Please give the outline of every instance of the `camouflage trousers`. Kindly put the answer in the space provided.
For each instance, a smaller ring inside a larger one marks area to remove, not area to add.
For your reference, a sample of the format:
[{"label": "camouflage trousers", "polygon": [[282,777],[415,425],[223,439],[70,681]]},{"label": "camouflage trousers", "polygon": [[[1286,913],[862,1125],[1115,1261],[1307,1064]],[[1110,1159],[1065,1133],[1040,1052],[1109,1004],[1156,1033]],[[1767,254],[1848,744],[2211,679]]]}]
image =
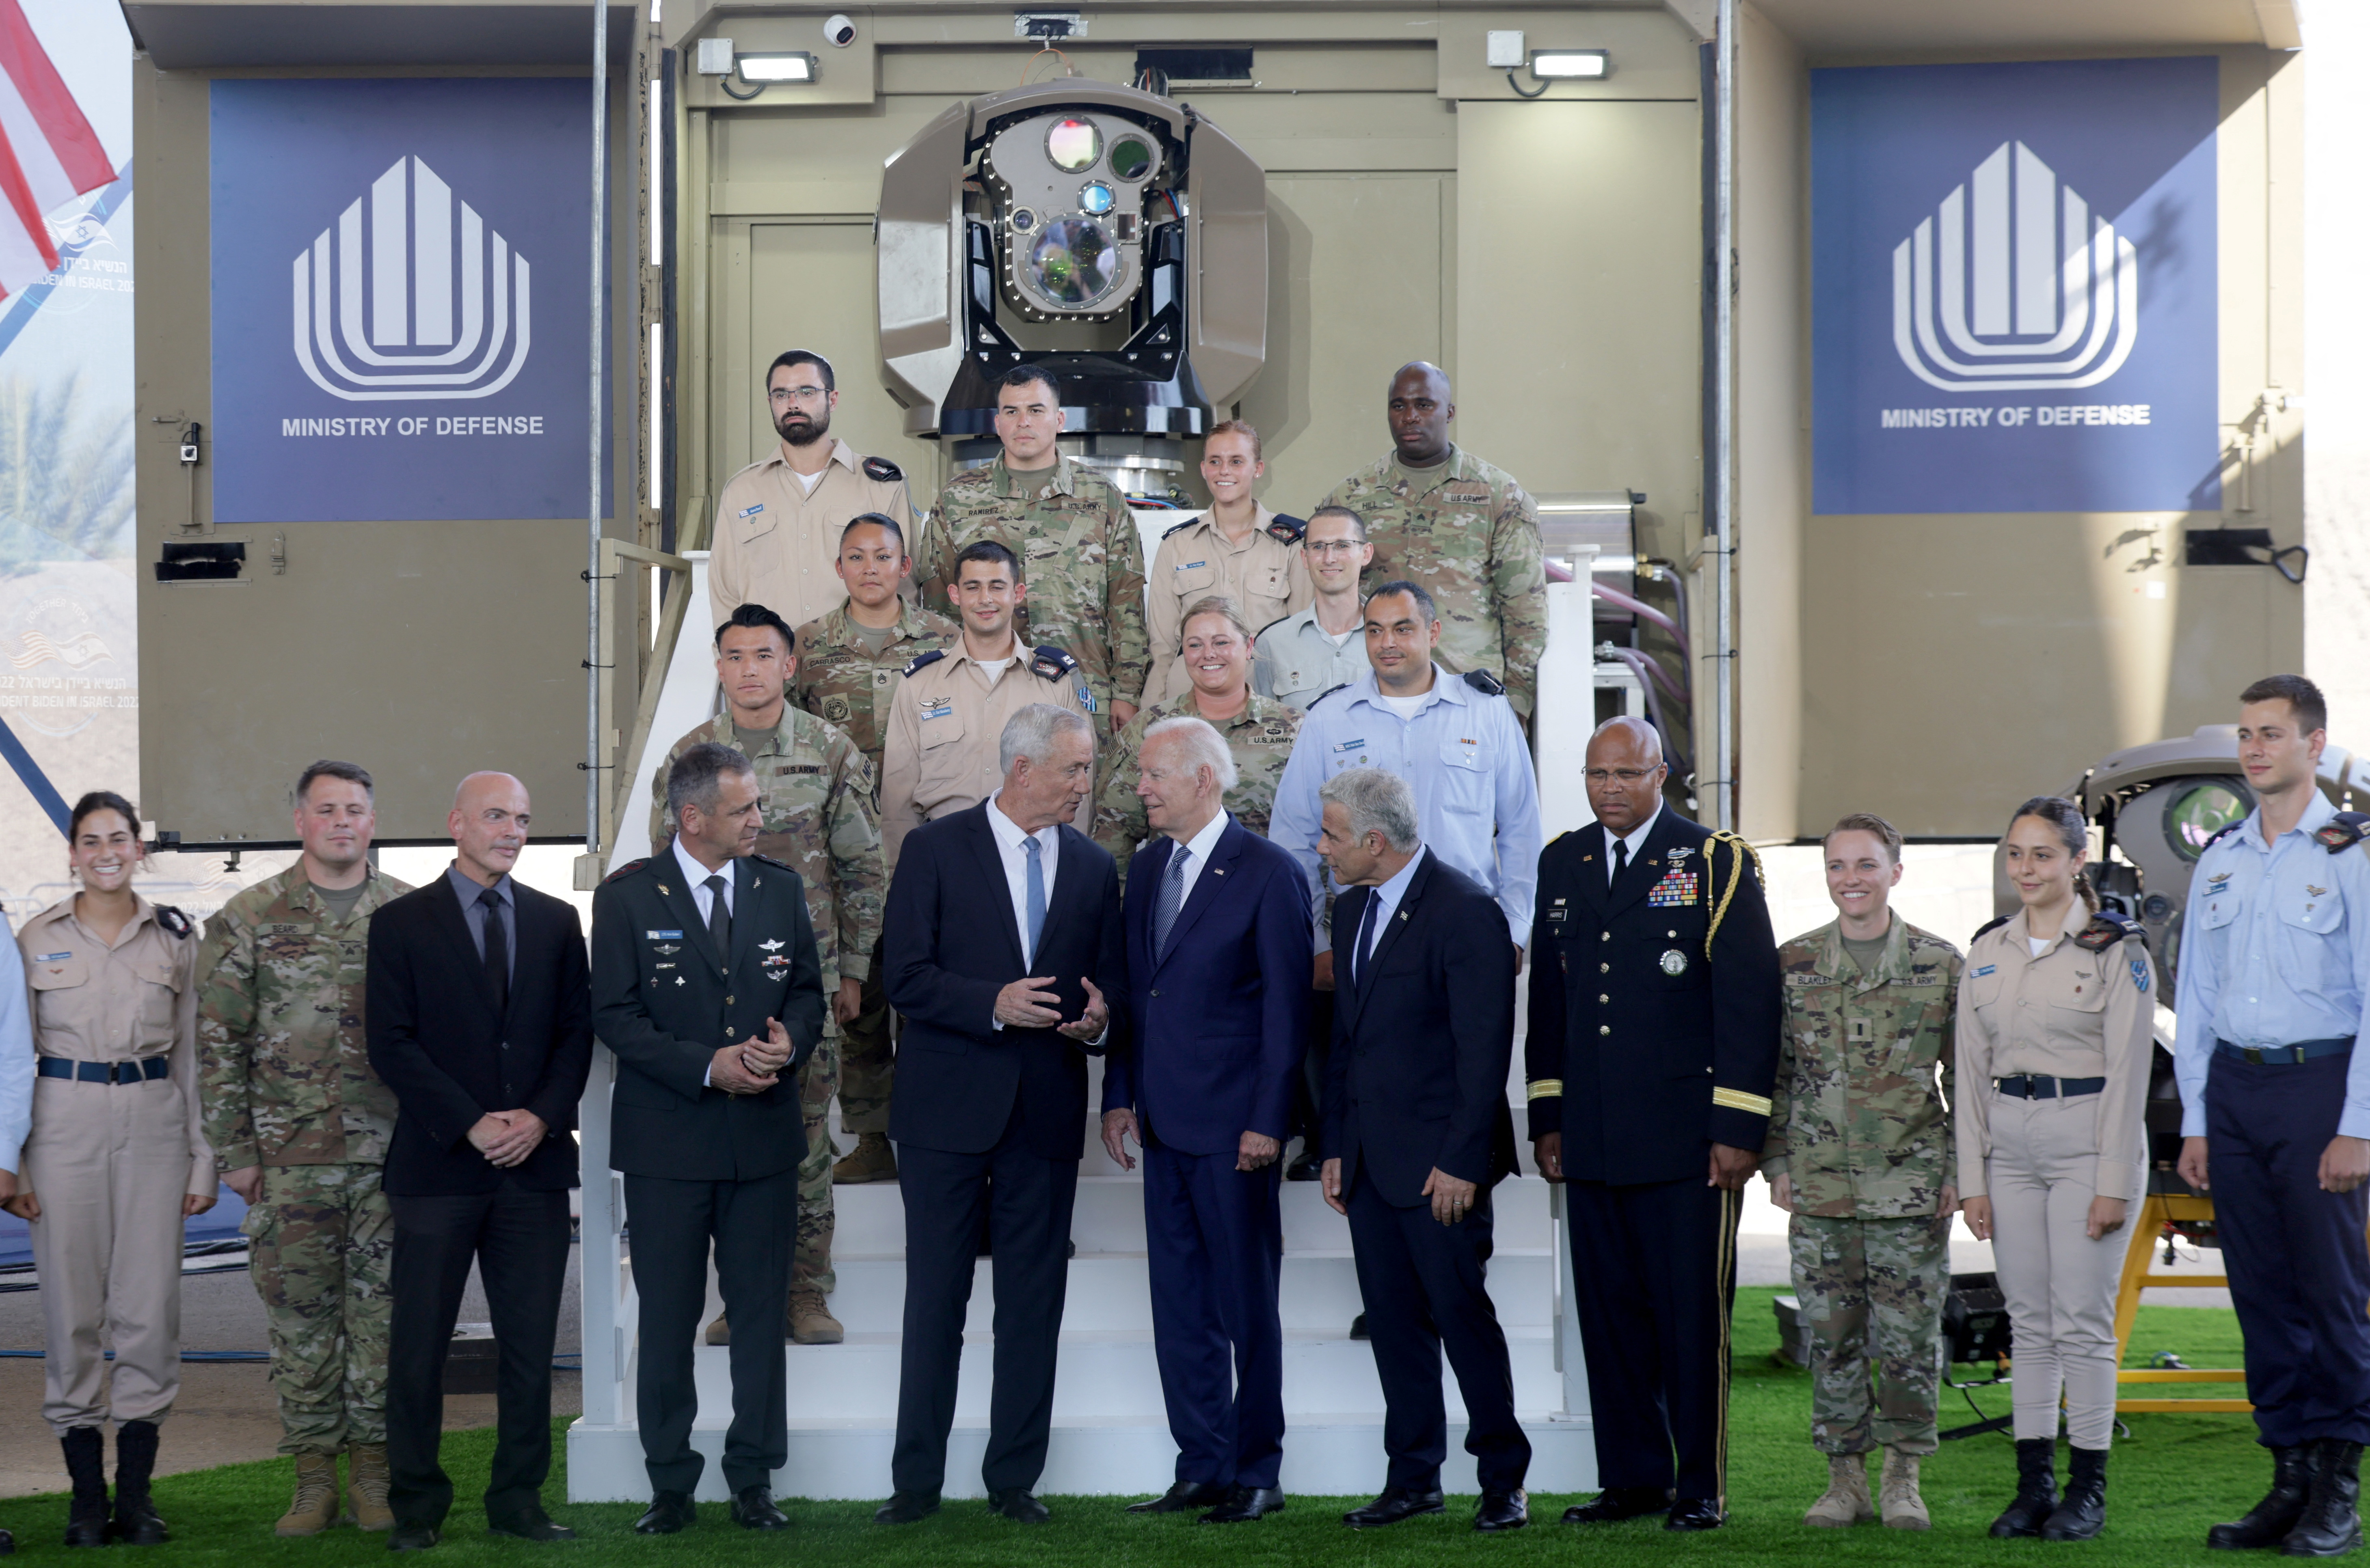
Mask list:
[{"label": "camouflage trousers", "polygon": [[348,1444],[386,1442],[386,1389],[392,1301],[389,1288],[393,1224],[378,1163],[261,1166],[262,1192],[241,1223],[250,1248],[250,1275],[267,1311],[272,1383],[284,1434],[277,1450],[283,1455],[333,1454]]},{"label": "camouflage trousers", "polygon": [[863,983],[859,1015],[843,1027],[841,1076],[839,1093],[843,1126],[853,1134],[886,1133],[894,1070],[892,1013],[881,980],[883,960],[881,945],[875,944],[870,977]]},{"label": "camouflage trousers", "polygon": [[829,1106],[840,1088],[842,1039],[836,1025],[829,1025],[799,1075],[808,1153],[800,1165],[796,1244],[790,1281],[791,1289],[811,1287],[828,1296],[836,1287],[830,1256],[835,1225],[832,1175],[835,1153],[828,1129]]},{"label": "camouflage trousers", "polygon": [[1862,1455],[1881,1445],[1918,1456],[1936,1452],[1940,1319],[1949,1287],[1949,1220],[1926,1218],[1860,1219],[1795,1215],[1789,1225],[1791,1273],[1810,1345],[1812,1379],[1812,1436],[1818,1451],[1833,1455]]}]

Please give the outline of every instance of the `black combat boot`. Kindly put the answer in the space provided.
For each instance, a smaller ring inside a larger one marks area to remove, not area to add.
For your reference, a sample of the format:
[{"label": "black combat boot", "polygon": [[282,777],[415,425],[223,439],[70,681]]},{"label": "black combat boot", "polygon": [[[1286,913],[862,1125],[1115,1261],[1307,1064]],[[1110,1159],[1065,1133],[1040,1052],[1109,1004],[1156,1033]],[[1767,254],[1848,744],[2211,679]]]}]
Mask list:
[{"label": "black combat boot", "polygon": [[170,1539],[164,1522],[154,1506],[149,1488],[158,1448],[158,1429],[153,1422],[136,1420],[120,1424],[117,1433],[117,1468],[113,1526],[116,1538],[129,1544],[144,1546],[166,1543]]},{"label": "black combat boot", "polygon": [[104,1547],[109,1541],[109,1501],[105,1472],[102,1434],[95,1426],[73,1427],[60,1439],[72,1483],[71,1511],[63,1542],[68,1547]]},{"label": "black combat boot", "polygon": [[2059,1541],[2086,1540],[2096,1538],[2103,1528],[2107,1450],[2071,1447],[2070,1451],[2068,1482],[2064,1498],[2042,1528],[2041,1534],[2043,1539]]},{"label": "black combat boot", "polygon": [[2016,1498],[1990,1526],[1989,1535],[1999,1539],[2037,1536],[2060,1500],[2054,1468],[2054,1438],[2018,1439],[2015,1444],[2019,1479]]},{"label": "black combat boot", "polygon": [[2302,1557],[2340,1556],[2358,1549],[2364,1540],[2358,1512],[2363,1444],[2337,1438],[2325,1438],[2317,1442],[2310,1487],[2302,1516],[2282,1542],[2283,1554]]},{"label": "black combat boot", "polygon": [[2216,1525],[2209,1530],[2206,1545],[2216,1550],[2258,1550],[2279,1546],[2304,1513],[2314,1471],[2315,1444],[2272,1448],[2275,1471],[2270,1491],[2239,1520]]}]

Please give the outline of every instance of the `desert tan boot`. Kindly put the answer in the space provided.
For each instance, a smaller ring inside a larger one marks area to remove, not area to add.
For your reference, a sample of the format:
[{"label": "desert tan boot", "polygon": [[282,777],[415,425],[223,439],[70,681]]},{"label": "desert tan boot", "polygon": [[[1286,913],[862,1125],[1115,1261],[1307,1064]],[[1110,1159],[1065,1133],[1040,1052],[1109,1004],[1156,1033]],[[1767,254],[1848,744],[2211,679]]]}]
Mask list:
[{"label": "desert tan boot", "polygon": [[285,1538],[316,1536],[338,1521],[339,1514],[338,1482],[335,1455],[300,1454],[294,1457],[296,1479],[293,1497],[287,1512],[275,1524],[275,1535]]},{"label": "desert tan boot", "polygon": [[834,1185],[857,1185],[897,1180],[898,1171],[893,1150],[886,1136],[880,1133],[859,1134],[857,1146],[834,1164],[831,1177]]},{"label": "desert tan boot", "polygon": [[1882,1523],[1890,1528],[1929,1530],[1931,1518],[1919,1493],[1919,1458],[1890,1446],[1884,1451],[1880,1491],[1880,1503]]},{"label": "desert tan boot", "polygon": [[1865,1460],[1863,1455],[1830,1455],[1830,1482],[1827,1490],[1804,1516],[1804,1524],[1814,1528],[1841,1528],[1874,1519],[1877,1516],[1870,1495]]},{"label": "desert tan boot", "polygon": [[844,1327],[828,1310],[823,1292],[811,1287],[793,1288],[788,1297],[787,1315],[789,1336],[795,1343],[802,1345],[826,1345],[841,1343],[845,1336]]},{"label": "desert tan boot", "polygon": [[392,1529],[396,1522],[389,1500],[390,1471],[387,1448],[384,1443],[372,1444],[355,1443],[348,1447],[348,1505],[359,1528],[368,1532],[383,1532]]}]

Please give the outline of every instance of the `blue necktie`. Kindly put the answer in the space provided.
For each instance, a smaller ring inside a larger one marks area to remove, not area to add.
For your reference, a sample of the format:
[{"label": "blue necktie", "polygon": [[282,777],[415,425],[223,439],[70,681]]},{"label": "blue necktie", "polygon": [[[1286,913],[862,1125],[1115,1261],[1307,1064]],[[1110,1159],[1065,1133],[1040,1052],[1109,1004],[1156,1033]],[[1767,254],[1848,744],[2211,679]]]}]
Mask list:
[{"label": "blue necktie", "polygon": [[1363,911],[1352,951],[1352,987],[1362,992],[1370,965],[1369,944],[1375,926],[1375,916],[1380,901],[1378,893],[1370,893]]},{"label": "blue necktie", "polygon": [[1169,934],[1180,907],[1185,870],[1191,858],[1190,850],[1180,845],[1171,858],[1162,879],[1154,911],[1153,947],[1156,959],[1164,956]]},{"label": "blue necktie", "polygon": [[1026,856],[1026,905],[1029,959],[1033,965],[1039,939],[1046,916],[1046,898],[1041,860],[1041,844],[1031,835],[1023,841]]}]

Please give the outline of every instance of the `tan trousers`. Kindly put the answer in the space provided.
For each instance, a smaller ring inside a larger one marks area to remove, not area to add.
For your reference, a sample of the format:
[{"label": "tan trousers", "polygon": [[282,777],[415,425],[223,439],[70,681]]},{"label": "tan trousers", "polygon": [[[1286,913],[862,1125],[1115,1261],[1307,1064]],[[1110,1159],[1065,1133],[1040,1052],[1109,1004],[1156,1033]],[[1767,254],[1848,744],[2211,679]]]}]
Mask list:
[{"label": "tan trousers", "polygon": [[[21,1173],[41,1205],[41,1219],[29,1226],[46,1329],[44,1418],[60,1436],[72,1427],[135,1420],[162,1421],[178,1396],[184,1197],[190,1173],[190,1142],[181,1088],[169,1079],[115,1085],[44,1078],[36,1082],[32,1136],[24,1149]],[[103,1350],[115,1349],[111,1391]]]},{"label": "tan trousers", "polygon": [[[2054,1438],[2062,1392],[2069,1439],[2075,1447],[2101,1450],[2110,1447],[2116,1395],[2117,1349],[2113,1322],[2122,1266],[2131,1240],[2131,1222],[2094,1242],[2085,1233],[2097,1175],[2096,1095],[2028,1101],[1991,1090],[1986,1180],[1993,1210],[1996,1273],[2011,1317],[2014,1433],[2017,1439]],[[2134,1168],[2123,1196],[2136,1208],[2145,1170]]]}]

